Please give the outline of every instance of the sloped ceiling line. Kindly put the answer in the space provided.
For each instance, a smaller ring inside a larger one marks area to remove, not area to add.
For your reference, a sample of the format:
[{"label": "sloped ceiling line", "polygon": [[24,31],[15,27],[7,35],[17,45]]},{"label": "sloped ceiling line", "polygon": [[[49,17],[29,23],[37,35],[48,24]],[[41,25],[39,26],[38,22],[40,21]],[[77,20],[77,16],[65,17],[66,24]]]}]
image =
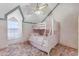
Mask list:
[{"label": "sloped ceiling line", "polygon": [[[38,22],[40,23],[44,22],[53,11],[57,8],[60,3],[57,3],[56,5],[48,14],[41,22]],[[39,24],[37,23],[27,22],[23,22],[25,23],[34,24]]]},{"label": "sloped ceiling line", "polygon": [[7,15],[8,15],[14,11],[18,9],[20,12],[23,19],[24,19],[24,17],[21,10],[20,6],[18,4],[18,6],[11,10],[7,13],[5,14],[5,18],[7,21]]},{"label": "sloped ceiling line", "polygon": [[4,18],[0,18],[0,20],[4,20]]},{"label": "sloped ceiling line", "polygon": [[[19,9],[19,10],[21,14],[23,19],[23,23],[34,24],[38,24],[36,23],[28,22],[24,22],[24,18],[20,5],[18,5],[18,6],[12,9],[12,10],[5,14],[5,18],[0,18],[0,20],[6,19],[5,20],[7,19],[7,15],[11,13],[17,9]],[[41,23],[45,21],[50,14],[56,9],[59,4],[58,2],[56,5],[48,14],[44,19],[45,20],[41,21]]]},{"label": "sloped ceiling line", "polygon": [[55,7],[51,10],[41,23],[45,21],[50,14],[56,9],[59,4],[58,2]]}]

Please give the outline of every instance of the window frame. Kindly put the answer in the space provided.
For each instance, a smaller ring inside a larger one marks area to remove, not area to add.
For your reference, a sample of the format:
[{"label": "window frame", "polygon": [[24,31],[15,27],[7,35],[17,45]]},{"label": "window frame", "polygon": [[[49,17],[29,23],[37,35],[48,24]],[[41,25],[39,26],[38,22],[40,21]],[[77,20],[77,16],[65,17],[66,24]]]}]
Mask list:
[{"label": "window frame", "polygon": [[[7,19],[8,15],[9,15],[13,13],[17,10],[19,11],[21,16],[20,16],[22,21],[22,23],[24,18],[20,7],[21,6],[18,6],[14,8],[10,11],[5,14],[5,18],[8,22],[8,17]],[[7,40],[8,38],[8,29],[7,31]],[[23,27],[23,23],[22,26]],[[21,29],[23,30],[23,28]],[[23,33],[23,31],[21,32]],[[23,34],[21,35],[23,36]],[[7,22],[6,21],[6,23],[7,23]],[[7,28],[8,28],[8,27],[7,26]]]}]

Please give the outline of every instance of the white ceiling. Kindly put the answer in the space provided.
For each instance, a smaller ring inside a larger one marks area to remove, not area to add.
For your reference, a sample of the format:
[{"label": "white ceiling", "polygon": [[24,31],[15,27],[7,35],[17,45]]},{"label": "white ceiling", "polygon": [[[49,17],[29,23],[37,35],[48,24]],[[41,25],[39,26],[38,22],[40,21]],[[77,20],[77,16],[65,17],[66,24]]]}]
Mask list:
[{"label": "white ceiling", "polygon": [[[48,8],[44,15],[40,15],[38,16],[34,14],[28,15],[27,12],[31,13],[29,12],[33,11],[29,8],[34,8],[32,7],[36,5],[36,3],[27,3],[29,4],[25,3],[0,3],[0,18],[4,18],[4,15],[11,10],[17,6],[20,5],[23,13],[24,15],[25,21],[28,22],[32,22],[30,21],[34,22],[33,21],[35,22],[35,20],[40,19],[37,21],[36,22],[42,21],[50,11],[54,8],[57,3],[52,3],[48,4]],[[26,7],[27,8],[24,7],[25,5]],[[27,16],[27,17],[26,18],[26,16]],[[30,16],[32,17],[29,17]],[[30,20],[29,21],[29,19],[30,19]]]},{"label": "white ceiling", "polygon": [[[44,21],[44,19],[50,12],[56,5],[58,3],[51,3],[47,5],[49,6],[45,9],[43,14],[37,14],[39,15],[35,14],[36,13],[32,10],[37,6],[35,5],[37,4],[33,3],[29,5],[22,6],[22,10],[24,17],[24,21],[27,22],[38,23],[42,21],[43,19]],[[43,11],[43,10],[42,9],[42,11]]]},{"label": "white ceiling", "polygon": [[4,15],[8,12],[14,8],[19,5],[23,5],[25,4],[15,3],[0,3],[0,18],[4,18]]}]

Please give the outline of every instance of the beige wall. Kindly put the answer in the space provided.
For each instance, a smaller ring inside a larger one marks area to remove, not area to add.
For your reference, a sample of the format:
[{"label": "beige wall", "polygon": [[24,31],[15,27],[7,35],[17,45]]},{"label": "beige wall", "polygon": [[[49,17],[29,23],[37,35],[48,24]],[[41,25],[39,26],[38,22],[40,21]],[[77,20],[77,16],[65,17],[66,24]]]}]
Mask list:
[{"label": "beige wall", "polygon": [[32,25],[24,23],[23,24],[23,39],[16,41],[12,40],[14,41],[9,41],[7,38],[7,21],[5,20],[0,20],[0,48],[3,48],[8,46],[8,44],[10,44],[18,42],[26,41],[29,37],[29,32],[31,32],[31,27]]},{"label": "beige wall", "polygon": [[78,17],[78,56],[79,54],[79,15]]},{"label": "beige wall", "polygon": [[78,26],[77,28],[78,24],[78,20],[79,8],[79,4],[60,4],[55,10],[53,13],[53,16],[55,20],[59,21],[61,25],[60,36],[60,43],[67,46],[74,48],[78,48],[78,40],[77,36]]},{"label": "beige wall", "polygon": [[30,34],[32,29],[32,24],[23,23],[23,39],[25,40],[29,39],[29,34],[30,36],[29,32]]},{"label": "beige wall", "polygon": [[6,46],[7,46],[8,43],[6,37],[7,39],[6,32],[6,21],[4,20],[0,20],[0,48],[2,48]]}]

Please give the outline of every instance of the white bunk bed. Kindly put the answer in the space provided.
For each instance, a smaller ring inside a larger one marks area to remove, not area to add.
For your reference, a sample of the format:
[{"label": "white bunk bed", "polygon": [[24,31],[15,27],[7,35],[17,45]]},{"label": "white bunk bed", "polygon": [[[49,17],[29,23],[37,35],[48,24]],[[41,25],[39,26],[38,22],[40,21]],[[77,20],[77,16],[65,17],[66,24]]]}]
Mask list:
[{"label": "white bunk bed", "polygon": [[[53,33],[57,31],[57,21],[56,23],[53,19],[52,21],[40,23],[39,24],[35,24],[33,27],[33,32],[32,30],[31,36],[29,40],[32,45],[37,48],[43,51],[48,53],[49,55],[50,50],[55,47],[55,46],[58,42],[58,33]],[[40,33],[40,34],[39,35],[39,33]]]}]

